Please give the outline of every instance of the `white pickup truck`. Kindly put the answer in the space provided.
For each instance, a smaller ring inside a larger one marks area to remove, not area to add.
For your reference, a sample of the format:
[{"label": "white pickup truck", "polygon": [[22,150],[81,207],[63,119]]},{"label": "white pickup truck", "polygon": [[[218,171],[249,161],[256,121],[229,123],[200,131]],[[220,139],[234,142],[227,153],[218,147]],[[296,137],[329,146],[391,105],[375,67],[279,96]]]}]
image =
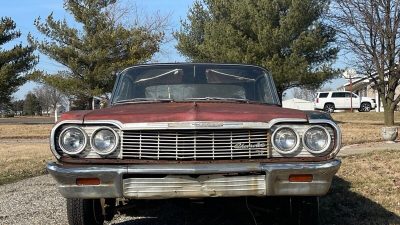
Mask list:
[{"label": "white pickup truck", "polygon": [[361,112],[368,112],[371,110],[376,108],[376,104],[375,100],[368,97],[361,97],[351,92],[345,91],[332,91],[330,92],[317,92],[317,94],[314,103],[314,109],[323,110],[329,113],[333,113],[335,110],[346,109],[352,109],[350,108],[357,109]]}]

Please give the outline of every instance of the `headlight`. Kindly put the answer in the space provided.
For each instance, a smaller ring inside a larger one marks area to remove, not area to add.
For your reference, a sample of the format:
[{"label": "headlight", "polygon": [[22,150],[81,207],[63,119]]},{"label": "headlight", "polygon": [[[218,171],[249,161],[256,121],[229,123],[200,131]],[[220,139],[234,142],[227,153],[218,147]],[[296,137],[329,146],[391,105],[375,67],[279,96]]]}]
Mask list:
[{"label": "headlight", "polygon": [[116,148],[118,144],[118,140],[119,140],[116,132],[110,128],[98,128],[93,134],[91,140],[92,147],[96,152],[97,153],[101,155],[107,155],[113,152]]},{"label": "headlight", "polygon": [[291,128],[287,127],[282,127],[280,128],[279,128],[273,133],[272,138],[272,144],[276,151],[282,154],[288,154],[292,153],[297,150],[298,147],[300,142],[299,141],[299,137],[297,133]]},{"label": "headlight", "polygon": [[59,137],[59,145],[62,150],[66,153],[70,155],[75,155],[80,153],[85,149],[87,141],[87,138],[85,133],[81,128],[77,127],[71,127],[64,129],[61,133]]},{"label": "headlight", "polygon": [[324,127],[320,126],[313,126],[306,131],[303,138],[304,145],[308,151],[315,154],[319,154],[325,152],[329,147],[331,143],[331,138],[329,133]]}]

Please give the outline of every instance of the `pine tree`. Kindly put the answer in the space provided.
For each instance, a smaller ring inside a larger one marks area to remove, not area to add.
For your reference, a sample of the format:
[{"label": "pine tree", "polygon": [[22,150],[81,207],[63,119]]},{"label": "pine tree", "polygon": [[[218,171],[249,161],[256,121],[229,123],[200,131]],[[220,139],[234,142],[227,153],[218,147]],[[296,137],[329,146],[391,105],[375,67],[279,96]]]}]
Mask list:
[{"label": "pine tree", "polygon": [[108,9],[116,3],[116,0],[66,0],[63,7],[72,15],[79,26],[72,26],[68,24],[66,20],[57,21],[52,14],[48,16],[45,22],[41,22],[40,18],[34,21],[37,28],[47,38],[41,42],[30,36],[30,41],[38,47],[39,51],[66,67],[67,69],[56,74],[44,74],[35,78],[56,88],[69,96],[73,96],[81,102],[85,102],[82,108],[91,109],[92,97],[111,92],[115,77],[115,73],[121,70],[125,67],[149,61],[154,54],[159,51],[160,44],[164,37],[164,33],[159,31],[155,31],[142,26],[125,26],[117,20],[115,18]]},{"label": "pine tree", "polygon": [[26,96],[23,107],[23,114],[26,115],[41,115],[41,107],[39,101],[35,95],[35,94],[32,93],[30,91]]},{"label": "pine tree", "polygon": [[25,83],[27,79],[28,72],[33,69],[37,62],[37,57],[33,54],[34,48],[31,46],[25,46],[25,47],[21,44],[17,44],[9,49],[5,49],[3,45],[20,37],[21,33],[16,30],[16,24],[11,18],[5,17],[0,19],[0,105],[5,105],[10,104],[11,98],[13,93],[17,91],[19,87]]},{"label": "pine tree", "polygon": [[182,28],[174,34],[178,41],[177,50],[191,61],[198,62],[242,63],[259,65],[270,70],[275,80],[278,91],[281,97],[285,90],[295,87],[314,89],[320,86],[326,81],[335,77],[339,72],[331,68],[339,50],[335,45],[335,31],[323,22],[322,16],[328,8],[330,0],[228,0],[224,1],[214,0],[197,0],[189,11],[187,20],[182,22]]}]

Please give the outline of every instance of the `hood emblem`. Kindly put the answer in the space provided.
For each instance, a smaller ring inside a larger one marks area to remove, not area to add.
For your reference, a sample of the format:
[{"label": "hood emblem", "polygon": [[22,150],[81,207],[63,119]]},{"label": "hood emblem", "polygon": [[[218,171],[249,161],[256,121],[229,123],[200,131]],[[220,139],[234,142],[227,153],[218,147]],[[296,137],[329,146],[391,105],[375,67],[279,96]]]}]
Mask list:
[{"label": "hood emblem", "polygon": [[223,123],[207,122],[195,122],[191,124],[192,126],[197,127],[223,127],[224,125]]}]

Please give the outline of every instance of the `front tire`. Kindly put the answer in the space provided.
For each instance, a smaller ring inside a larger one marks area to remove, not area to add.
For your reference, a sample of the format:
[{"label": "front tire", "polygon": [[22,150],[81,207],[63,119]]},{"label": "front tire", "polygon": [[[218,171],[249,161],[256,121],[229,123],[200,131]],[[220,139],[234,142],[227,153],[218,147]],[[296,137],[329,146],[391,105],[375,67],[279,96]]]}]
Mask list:
[{"label": "front tire", "polygon": [[70,225],[104,225],[104,218],[102,205],[100,199],[83,199],[67,198],[67,209],[68,221]]},{"label": "front tire", "polygon": [[291,197],[290,200],[290,210],[291,224],[296,225],[318,225],[319,223],[319,198],[317,197]]},{"label": "front tire", "polygon": [[370,112],[371,108],[372,108],[370,103],[367,103],[365,102],[361,104],[360,108],[362,112]]}]

